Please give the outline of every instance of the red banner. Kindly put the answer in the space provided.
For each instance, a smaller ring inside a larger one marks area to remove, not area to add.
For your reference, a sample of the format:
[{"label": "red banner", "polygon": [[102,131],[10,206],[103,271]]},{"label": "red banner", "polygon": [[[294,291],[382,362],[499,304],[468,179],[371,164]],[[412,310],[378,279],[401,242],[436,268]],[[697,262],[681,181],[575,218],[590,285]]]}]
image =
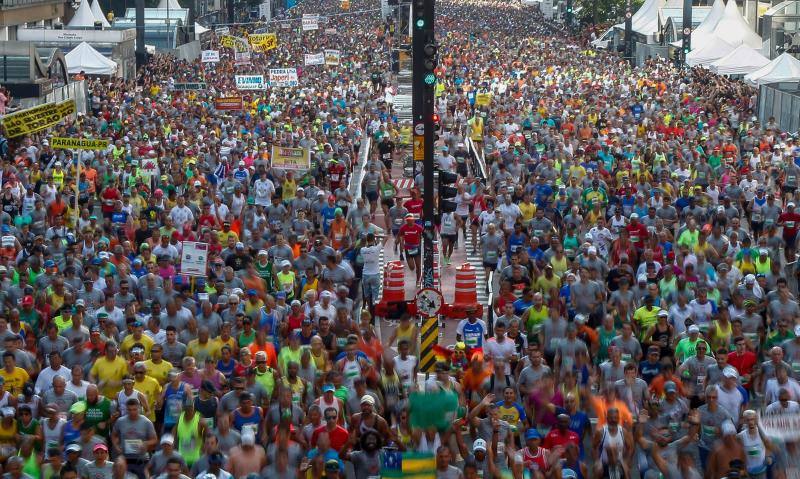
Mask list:
[{"label": "red banner", "polygon": [[243,99],[240,95],[239,97],[229,97],[219,98],[215,100],[215,106],[216,110],[243,110]]}]

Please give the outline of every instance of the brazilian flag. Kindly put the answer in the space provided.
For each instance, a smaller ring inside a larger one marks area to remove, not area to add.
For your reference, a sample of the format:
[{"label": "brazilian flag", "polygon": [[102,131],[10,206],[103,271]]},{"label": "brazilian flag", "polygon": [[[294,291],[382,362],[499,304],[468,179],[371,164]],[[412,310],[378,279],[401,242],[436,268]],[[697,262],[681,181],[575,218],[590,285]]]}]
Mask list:
[{"label": "brazilian flag", "polygon": [[426,479],[433,479],[436,475],[436,466],[435,455],[428,453],[404,452],[388,450],[382,451],[381,466],[381,474],[382,478]]}]

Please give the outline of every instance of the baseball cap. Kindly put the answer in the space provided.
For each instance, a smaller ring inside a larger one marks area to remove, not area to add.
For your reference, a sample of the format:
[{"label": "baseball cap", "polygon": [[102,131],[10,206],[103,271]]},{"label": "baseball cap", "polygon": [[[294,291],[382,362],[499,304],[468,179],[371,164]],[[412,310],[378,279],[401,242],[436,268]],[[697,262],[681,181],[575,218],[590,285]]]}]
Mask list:
[{"label": "baseball cap", "polygon": [[367,394],[366,394],[361,397],[360,404],[368,404],[373,405],[375,404],[375,400],[371,395]]},{"label": "baseball cap", "polygon": [[699,333],[700,331],[699,327],[698,326],[693,324],[694,325],[689,326],[688,331],[688,333]]},{"label": "baseball cap", "polygon": [[664,391],[669,393],[670,392],[677,392],[677,386],[675,382],[671,381],[667,381],[664,385]]},{"label": "baseball cap", "polygon": [[795,336],[796,336],[800,337],[800,325],[796,325],[794,328],[794,330]]},{"label": "baseball cap", "polygon": [[251,446],[255,444],[255,434],[252,430],[248,429],[247,429],[242,432],[241,437],[241,444],[243,445],[247,445]]},{"label": "baseball cap", "polygon": [[160,440],[160,444],[168,444],[173,445],[174,443],[174,437],[170,434],[164,434]]},{"label": "baseball cap", "polygon": [[661,309],[663,310],[659,310],[659,311],[657,314],[658,317],[668,317],[669,315],[668,311]]},{"label": "baseball cap", "polygon": [[744,277],[746,283],[751,284],[755,283],[756,279],[755,275],[751,274],[749,274]]},{"label": "baseball cap", "polygon": [[340,466],[338,460],[334,459],[330,459],[325,462],[324,466],[325,470],[331,472],[336,471],[340,471]]},{"label": "baseball cap", "polygon": [[727,378],[735,378],[735,379],[739,377],[738,371],[734,368],[730,366],[723,368],[723,376]]},{"label": "baseball cap", "polygon": [[28,295],[27,295],[22,299],[22,303],[20,303],[24,306],[32,306],[34,301],[32,296]]},{"label": "baseball cap", "polygon": [[525,435],[525,439],[527,440],[536,439],[541,439],[541,436],[537,429],[533,428],[531,428],[526,431]]},{"label": "baseball cap", "polygon": [[80,401],[75,403],[70,407],[69,412],[73,414],[82,413],[86,412],[87,406],[85,401]]},{"label": "baseball cap", "polygon": [[322,386],[322,391],[323,393],[327,392],[331,392],[335,391],[335,386],[334,388],[333,384],[326,384]]},{"label": "baseball cap", "polygon": [[478,438],[480,439],[476,439],[473,443],[473,451],[481,451],[486,452],[487,450],[487,445],[485,440]]},{"label": "baseball cap", "polygon": [[66,453],[78,452],[82,452],[82,448],[79,444],[75,443],[71,443],[65,447],[67,448],[65,449]]}]

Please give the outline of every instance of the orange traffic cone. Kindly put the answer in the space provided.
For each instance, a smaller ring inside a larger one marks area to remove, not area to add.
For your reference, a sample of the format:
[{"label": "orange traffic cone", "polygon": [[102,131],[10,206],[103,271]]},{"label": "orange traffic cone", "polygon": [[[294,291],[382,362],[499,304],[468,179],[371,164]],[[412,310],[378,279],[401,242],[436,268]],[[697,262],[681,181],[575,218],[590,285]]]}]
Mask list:
[{"label": "orange traffic cone", "polygon": [[462,306],[477,304],[477,294],[476,273],[474,269],[468,262],[456,268],[455,281],[455,290],[453,306]]},{"label": "orange traffic cone", "polygon": [[397,260],[387,263],[385,270],[384,285],[384,289],[382,298],[382,302],[386,303],[395,302],[405,302],[405,272],[403,264]]}]

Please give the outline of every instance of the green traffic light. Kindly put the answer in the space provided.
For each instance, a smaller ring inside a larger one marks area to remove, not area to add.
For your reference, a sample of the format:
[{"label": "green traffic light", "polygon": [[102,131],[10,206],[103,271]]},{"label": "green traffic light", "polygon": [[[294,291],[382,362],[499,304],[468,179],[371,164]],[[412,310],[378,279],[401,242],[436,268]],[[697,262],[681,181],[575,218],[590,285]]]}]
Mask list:
[{"label": "green traffic light", "polygon": [[432,85],[436,82],[436,78],[434,74],[432,73],[430,73],[425,76],[424,81],[427,85]]},{"label": "green traffic light", "polygon": [[422,28],[425,26],[425,22],[423,18],[422,20],[421,18],[417,20],[416,23],[417,28]]}]

